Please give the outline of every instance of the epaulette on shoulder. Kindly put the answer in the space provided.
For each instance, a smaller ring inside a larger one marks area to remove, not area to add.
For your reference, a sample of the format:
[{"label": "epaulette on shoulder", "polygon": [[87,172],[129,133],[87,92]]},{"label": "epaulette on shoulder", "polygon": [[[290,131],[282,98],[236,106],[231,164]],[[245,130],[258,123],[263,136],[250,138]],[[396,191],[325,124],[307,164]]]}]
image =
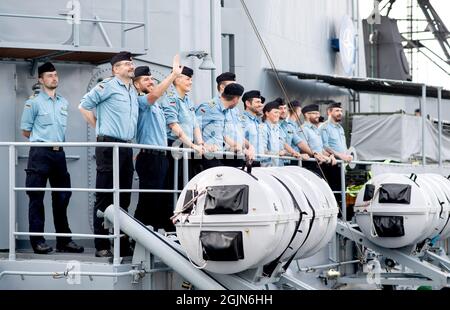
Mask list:
[{"label": "epaulette on shoulder", "polygon": [[34,93],[34,94],[28,97],[28,100],[31,100],[37,97],[38,95],[38,93]]},{"label": "epaulette on shoulder", "polygon": [[305,123],[298,127],[302,129],[309,128],[313,128],[311,127],[315,126],[310,123],[305,122]]},{"label": "epaulette on shoulder", "polygon": [[106,78],[99,82],[96,86],[97,89],[103,91],[105,89],[105,85],[113,80],[112,79],[111,77],[107,78]]},{"label": "epaulette on shoulder", "polygon": [[110,77],[106,78],[99,82],[101,83],[98,84],[105,84],[113,80],[113,77]]},{"label": "epaulette on shoulder", "polygon": [[324,128],[325,129],[328,125],[329,124],[328,120],[326,121],[319,126],[319,128]]},{"label": "epaulette on shoulder", "polygon": [[213,99],[208,102],[209,107],[213,108],[216,104],[214,100]]}]

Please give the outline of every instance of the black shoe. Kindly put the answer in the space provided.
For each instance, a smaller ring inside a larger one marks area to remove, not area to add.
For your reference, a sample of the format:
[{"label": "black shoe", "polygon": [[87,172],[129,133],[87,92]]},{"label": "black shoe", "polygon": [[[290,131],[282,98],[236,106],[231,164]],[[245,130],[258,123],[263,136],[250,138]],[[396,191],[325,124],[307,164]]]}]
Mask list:
[{"label": "black shoe", "polygon": [[33,247],[34,253],[39,254],[47,254],[53,251],[52,247],[51,247],[45,243],[39,243]]},{"label": "black shoe", "polygon": [[121,246],[120,252],[120,256],[122,257],[126,257],[133,256],[133,249],[129,246],[122,248]]},{"label": "black shoe", "polygon": [[83,253],[84,251],[84,247],[82,246],[77,245],[74,241],[70,241],[70,242],[63,246],[58,246],[57,244],[57,252],[74,253]]},{"label": "black shoe", "polygon": [[99,257],[108,258],[113,257],[113,255],[111,251],[109,250],[97,250],[95,253],[95,257]]}]

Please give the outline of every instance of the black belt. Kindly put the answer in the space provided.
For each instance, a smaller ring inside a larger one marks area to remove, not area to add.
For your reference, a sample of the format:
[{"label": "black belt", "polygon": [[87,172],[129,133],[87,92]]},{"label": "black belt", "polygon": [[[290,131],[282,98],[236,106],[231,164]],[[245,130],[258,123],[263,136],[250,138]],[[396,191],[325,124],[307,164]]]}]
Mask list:
[{"label": "black belt", "polygon": [[108,136],[98,136],[97,138],[97,142],[110,142],[127,143],[131,143],[131,140],[124,140]]},{"label": "black belt", "polygon": [[141,153],[157,155],[166,155],[167,153],[167,152],[162,150],[146,149],[141,149]]},{"label": "black belt", "polygon": [[30,147],[33,148],[39,148],[51,151],[57,152],[61,152],[63,151],[63,147],[55,146],[53,147]]}]

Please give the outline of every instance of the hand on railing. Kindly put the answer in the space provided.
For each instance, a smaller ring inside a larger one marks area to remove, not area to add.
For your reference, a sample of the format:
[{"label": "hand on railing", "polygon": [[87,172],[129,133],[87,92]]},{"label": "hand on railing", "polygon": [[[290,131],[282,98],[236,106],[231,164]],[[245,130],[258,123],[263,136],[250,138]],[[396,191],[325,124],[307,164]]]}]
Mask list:
[{"label": "hand on railing", "polygon": [[203,146],[205,151],[207,152],[211,152],[212,153],[217,152],[219,151],[219,147],[217,145],[213,145],[205,144]]},{"label": "hand on railing", "polygon": [[278,152],[278,156],[282,157],[283,156],[288,156],[289,154],[286,150],[282,150]]},{"label": "hand on railing", "polygon": [[192,147],[192,149],[196,152],[201,156],[203,156],[205,152],[205,148],[204,145],[195,145],[195,143]]},{"label": "hand on railing", "polygon": [[328,157],[329,161],[328,163],[332,165],[333,166],[337,165],[337,161],[334,155],[332,154]]},{"label": "hand on railing", "polygon": [[246,161],[253,161],[255,158],[255,150],[253,146],[248,147],[250,148],[244,150],[244,154],[246,159]]},{"label": "hand on railing", "polygon": [[345,154],[341,156],[341,158],[344,162],[348,163],[352,161],[353,160],[353,156],[351,155],[347,155]]},{"label": "hand on railing", "polygon": [[320,153],[315,152],[314,155],[313,153],[315,159],[317,160],[319,164],[328,163],[332,162],[331,161],[331,159],[329,159],[329,158],[325,156]]}]

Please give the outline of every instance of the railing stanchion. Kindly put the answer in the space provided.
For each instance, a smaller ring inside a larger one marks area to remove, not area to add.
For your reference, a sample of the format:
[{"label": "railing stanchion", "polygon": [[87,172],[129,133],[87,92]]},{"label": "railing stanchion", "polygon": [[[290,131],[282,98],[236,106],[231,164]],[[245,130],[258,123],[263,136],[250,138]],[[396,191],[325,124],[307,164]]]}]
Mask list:
[{"label": "railing stanchion", "polygon": [[173,207],[175,211],[178,195],[176,191],[178,191],[178,176],[179,164],[179,160],[176,159],[174,155],[173,161],[174,159],[174,176],[173,174],[174,182],[174,188],[173,188],[175,192],[173,194]]},{"label": "railing stanchion", "polygon": [[189,153],[186,151],[184,151],[183,154],[183,187],[185,187],[189,181],[189,163],[188,158],[191,153]]},{"label": "railing stanchion", "polygon": [[345,222],[347,219],[347,214],[346,197],[346,193],[345,174],[345,163],[343,160],[340,164],[340,168],[341,188],[341,197],[342,203],[341,201],[342,211],[342,218]]},{"label": "railing stanchion", "polygon": [[15,150],[15,146],[10,144],[9,149],[9,260],[13,262],[16,258],[16,244],[15,240],[16,220],[16,206],[15,208],[16,203],[15,190],[14,191],[16,181],[15,178],[15,165],[16,161]]},{"label": "railing stanchion", "polygon": [[119,219],[120,213],[120,191],[119,193],[120,188],[119,155],[119,147],[116,145],[114,145],[113,150],[113,189],[114,191],[113,195],[114,213],[114,236],[115,234],[114,243],[114,252],[113,265],[120,265],[120,223]]}]

